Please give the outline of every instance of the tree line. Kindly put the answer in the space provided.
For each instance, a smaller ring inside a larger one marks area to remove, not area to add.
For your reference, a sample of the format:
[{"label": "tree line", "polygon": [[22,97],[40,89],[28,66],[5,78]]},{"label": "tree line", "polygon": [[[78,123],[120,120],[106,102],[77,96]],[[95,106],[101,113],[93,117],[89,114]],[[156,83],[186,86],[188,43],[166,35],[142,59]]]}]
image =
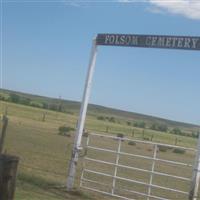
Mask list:
[{"label": "tree line", "polygon": [[9,102],[16,103],[29,106],[36,107],[40,108],[47,109],[55,111],[63,112],[64,110],[63,106],[61,102],[55,103],[51,103],[35,101],[29,98],[25,97],[19,95],[14,93],[10,93],[8,97],[6,97],[0,94],[0,100]]}]

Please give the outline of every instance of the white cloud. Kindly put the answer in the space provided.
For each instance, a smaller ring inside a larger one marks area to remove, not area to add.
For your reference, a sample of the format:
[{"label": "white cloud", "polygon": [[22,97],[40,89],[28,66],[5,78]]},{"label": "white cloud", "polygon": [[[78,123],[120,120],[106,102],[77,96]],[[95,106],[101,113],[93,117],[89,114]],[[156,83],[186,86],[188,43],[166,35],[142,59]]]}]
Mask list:
[{"label": "white cloud", "polygon": [[166,12],[168,13],[181,15],[186,17],[192,19],[200,20],[200,0],[117,0],[118,2],[123,3],[133,3],[138,2],[149,3],[153,6],[151,7],[149,7],[148,10],[149,11],[156,13],[161,13]]},{"label": "white cloud", "polygon": [[150,3],[154,6],[162,11],[167,11],[168,13],[177,14],[184,16],[188,18],[193,19],[200,20],[200,0],[149,0]]}]

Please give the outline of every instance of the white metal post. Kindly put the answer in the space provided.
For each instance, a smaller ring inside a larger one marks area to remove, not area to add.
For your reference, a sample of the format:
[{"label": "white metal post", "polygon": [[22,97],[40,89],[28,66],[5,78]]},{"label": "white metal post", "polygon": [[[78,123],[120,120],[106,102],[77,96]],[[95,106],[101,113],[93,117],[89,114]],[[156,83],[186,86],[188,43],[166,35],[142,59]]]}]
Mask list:
[{"label": "white metal post", "polygon": [[72,153],[71,159],[70,161],[68,174],[67,181],[67,190],[71,190],[73,188],[75,175],[76,171],[76,166],[78,161],[78,157],[80,149],[82,136],[83,132],[84,126],[87,110],[90,94],[92,84],[92,80],[94,72],[96,60],[97,52],[96,37],[93,41],[93,42],[90,59],[87,76],[85,84],[85,87],[82,101],[81,106],[79,118],[77,128],[75,135],[74,143]]},{"label": "white metal post", "polygon": [[193,169],[193,173],[191,187],[189,195],[189,200],[197,200],[198,198],[199,180],[200,182],[200,135],[199,135],[197,147],[197,150],[196,157]]},{"label": "white metal post", "polygon": [[153,159],[154,159],[152,163],[152,168],[150,176],[150,179],[148,191],[148,196],[147,200],[149,200],[149,196],[151,195],[151,189],[153,180],[153,176],[155,165],[155,161],[157,154],[157,144],[155,144],[154,148],[154,152]]},{"label": "white metal post", "polygon": [[119,140],[117,154],[115,165],[115,169],[113,178],[112,191],[112,195],[113,195],[115,191],[116,179],[118,167],[120,157],[121,145],[121,140],[123,139],[119,138]]}]

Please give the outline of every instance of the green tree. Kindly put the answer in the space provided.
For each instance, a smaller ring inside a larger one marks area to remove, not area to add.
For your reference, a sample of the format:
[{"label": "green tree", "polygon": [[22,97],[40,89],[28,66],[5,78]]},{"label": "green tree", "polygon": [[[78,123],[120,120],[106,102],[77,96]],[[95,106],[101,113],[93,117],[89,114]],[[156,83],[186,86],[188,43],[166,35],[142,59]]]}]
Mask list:
[{"label": "green tree", "polygon": [[182,135],[182,132],[179,128],[175,127],[177,128],[173,128],[171,131],[172,134],[181,135]]},{"label": "green tree", "polygon": [[27,98],[21,98],[20,100],[20,104],[26,105],[30,105],[31,99]]},{"label": "green tree", "polygon": [[159,124],[158,127],[158,131],[165,132],[167,132],[168,128],[167,125],[163,124]]},{"label": "green tree", "polygon": [[111,122],[115,123],[116,121],[114,117],[110,117],[109,120],[109,122]]},{"label": "green tree", "polygon": [[146,127],[146,123],[144,121],[140,121],[138,122],[134,122],[133,125],[134,127],[145,128]]},{"label": "green tree", "polygon": [[97,116],[97,119],[100,120],[105,120],[105,117],[103,116]]},{"label": "green tree", "polygon": [[19,103],[20,99],[20,96],[14,93],[10,93],[9,98],[10,101],[15,103]]}]

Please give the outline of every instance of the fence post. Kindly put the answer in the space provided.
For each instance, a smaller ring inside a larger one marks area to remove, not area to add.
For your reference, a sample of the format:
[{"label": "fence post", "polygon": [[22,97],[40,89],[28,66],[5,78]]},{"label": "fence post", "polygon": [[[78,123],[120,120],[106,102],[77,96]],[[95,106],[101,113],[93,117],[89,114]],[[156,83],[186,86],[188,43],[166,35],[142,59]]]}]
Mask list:
[{"label": "fence post", "polygon": [[195,161],[193,169],[193,173],[191,186],[189,196],[189,200],[197,200],[198,198],[199,180],[200,182],[200,134],[198,138],[197,151]]},{"label": "fence post", "polygon": [[14,200],[15,186],[17,169],[19,158],[14,156],[6,155],[1,154],[0,157],[0,199],[3,200]]},{"label": "fence post", "polygon": [[134,137],[134,128],[132,131],[132,137]]},{"label": "fence post", "polygon": [[4,114],[3,117],[2,122],[3,124],[1,132],[0,143],[0,154],[2,154],[4,143],[5,138],[6,134],[6,131],[8,123],[8,119]]},{"label": "fence post", "polygon": [[155,161],[157,154],[157,144],[154,145],[154,150],[153,159],[154,159],[152,163],[152,168],[150,176],[150,179],[148,191],[148,196],[147,200],[149,200],[149,195],[151,195],[151,187],[153,180],[153,174],[155,166]]},{"label": "fence post", "polygon": [[117,155],[115,165],[115,169],[113,178],[112,191],[112,195],[113,195],[115,191],[116,179],[118,167],[120,157],[121,145],[122,138],[119,137],[119,140],[118,138],[119,142],[117,151]]},{"label": "fence post", "polygon": [[109,128],[110,127],[106,126],[106,132],[108,133]]}]

